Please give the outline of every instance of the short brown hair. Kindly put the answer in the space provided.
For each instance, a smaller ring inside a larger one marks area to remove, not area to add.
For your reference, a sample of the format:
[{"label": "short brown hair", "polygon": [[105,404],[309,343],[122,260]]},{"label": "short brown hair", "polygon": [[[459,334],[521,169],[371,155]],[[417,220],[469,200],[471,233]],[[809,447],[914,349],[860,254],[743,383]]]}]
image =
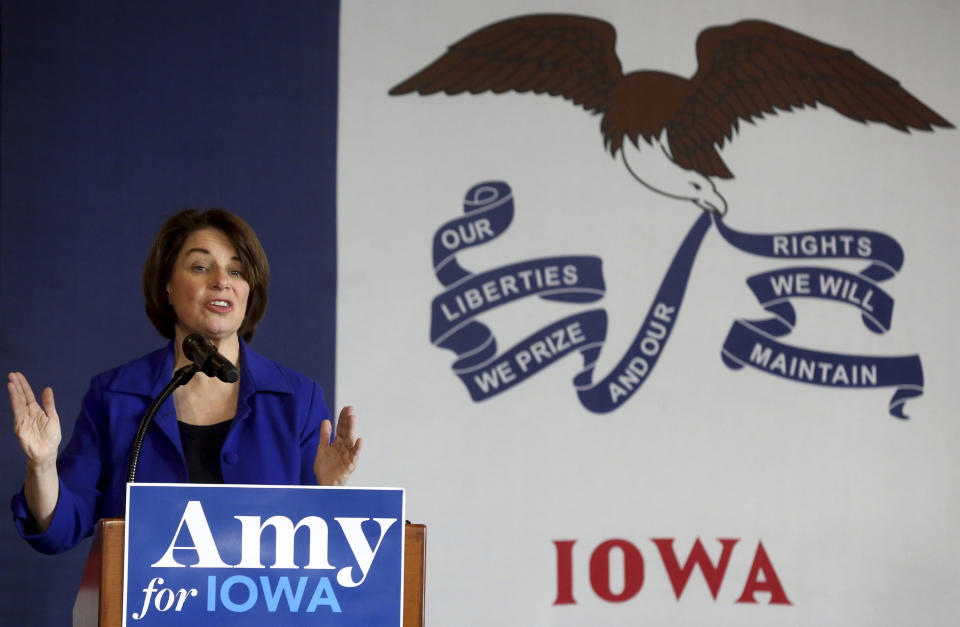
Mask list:
[{"label": "short brown hair", "polygon": [[250,287],[245,317],[237,334],[249,342],[266,309],[269,277],[269,267],[265,252],[254,230],[241,218],[223,209],[196,210],[188,209],[175,214],[166,221],[157,234],[143,269],[142,284],[147,316],[163,337],[172,339],[175,335],[177,317],[170,302],[166,287],[170,280],[174,264],[181,249],[190,235],[199,230],[209,228],[221,231],[231,242],[241,260],[243,274]]}]

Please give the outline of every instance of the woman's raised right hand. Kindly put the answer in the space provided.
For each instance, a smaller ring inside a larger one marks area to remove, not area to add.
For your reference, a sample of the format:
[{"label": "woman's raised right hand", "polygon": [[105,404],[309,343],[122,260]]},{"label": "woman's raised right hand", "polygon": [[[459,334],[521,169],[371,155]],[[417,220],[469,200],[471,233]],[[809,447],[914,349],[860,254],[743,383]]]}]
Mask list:
[{"label": "woman's raised right hand", "polygon": [[61,430],[59,418],[56,411],[52,389],[48,387],[43,390],[41,398],[42,404],[37,402],[32,389],[22,373],[9,373],[7,385],[14,416],[14,428],[21,447],[26,455],[29,464],[41,469],[50,467],[55,464],[61,439]]}]

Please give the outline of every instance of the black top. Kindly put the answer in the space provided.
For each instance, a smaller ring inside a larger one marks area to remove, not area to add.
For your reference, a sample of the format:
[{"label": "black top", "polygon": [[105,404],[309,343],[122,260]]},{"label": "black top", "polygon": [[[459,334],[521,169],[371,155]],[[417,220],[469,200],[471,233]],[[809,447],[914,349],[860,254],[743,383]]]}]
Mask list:
[{"label": "black top", "polygon": [[220,462],[220,452],[233,420],[228,420],[219,423],[203,426],[193,425],[178,421],[180,435],[188,472],[189,483],[224,483]]}]

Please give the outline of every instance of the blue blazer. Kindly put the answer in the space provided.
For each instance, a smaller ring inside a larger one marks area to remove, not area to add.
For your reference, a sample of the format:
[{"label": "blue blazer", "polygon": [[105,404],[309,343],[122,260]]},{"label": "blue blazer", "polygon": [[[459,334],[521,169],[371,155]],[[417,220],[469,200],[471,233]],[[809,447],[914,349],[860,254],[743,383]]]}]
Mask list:
[{"label": "blue blazer", "polygon": [[[92,380],[70,440],[57,459],[60,485],[59,499],[50,526],[43,534],[29,533],[33,524],[22,490],[13,497],[11,507],[19,533],[37,550],[51,554],[69,549],[92,532],[99,518],[124,517],[125,485],[130,447],[143,414],[173,376],[174,349],[172,341],[167,347],[99,375]],[[316,485],[313,466],[322,420],[331,418],[319,384],[254,352],[240,340],[240,376],[237,412],[219,456],[225,484],[255,484]],[[138,482],[187,483],[188,477],[172,395],[160,408],[144,439],[137,475]]]}]

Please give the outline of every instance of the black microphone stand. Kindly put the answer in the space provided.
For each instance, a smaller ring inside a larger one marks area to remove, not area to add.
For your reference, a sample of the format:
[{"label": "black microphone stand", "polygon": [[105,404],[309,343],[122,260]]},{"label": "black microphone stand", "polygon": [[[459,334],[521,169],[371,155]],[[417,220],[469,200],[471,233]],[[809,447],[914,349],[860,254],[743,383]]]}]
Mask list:
[{"label": "black microphone stand", "polygon": [[177,370],[174,374],[172,379],[148,409],[140,423],[132,445],[129,460],[127,479],[127,483],[135,482],[137,467],[143,442],[146,432],[156,413],[164,402],[176,388],[187,383],[200,369],[197,365],[192,363]]}]

